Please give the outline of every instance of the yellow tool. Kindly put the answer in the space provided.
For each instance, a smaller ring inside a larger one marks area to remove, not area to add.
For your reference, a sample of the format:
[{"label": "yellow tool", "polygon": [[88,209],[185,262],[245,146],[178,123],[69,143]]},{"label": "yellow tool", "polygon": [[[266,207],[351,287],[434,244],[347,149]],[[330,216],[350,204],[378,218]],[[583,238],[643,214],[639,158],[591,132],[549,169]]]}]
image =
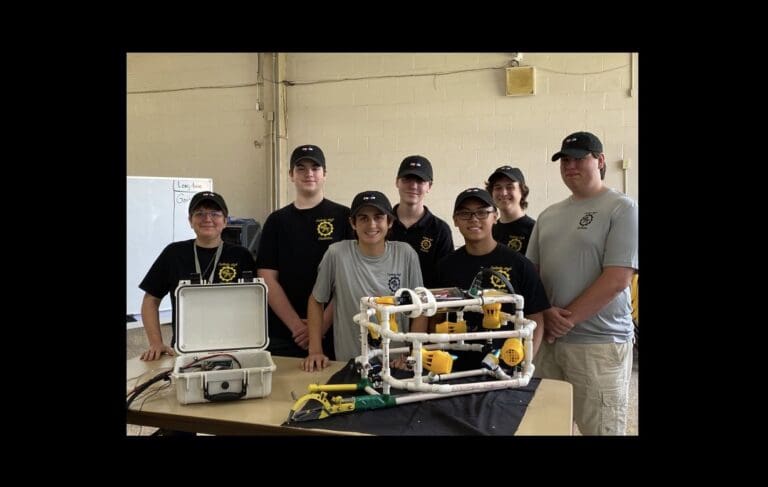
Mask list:
[{"label": "yellow tool", "polygon": [[364,389],[366,385],[370,385],[370,381],[365,380],[357,384],[309,384],[308,388],[309,392],[320,392],[325,391],[329,392],[332,391],[336,392],[341,391],[353,391],[360,390]]},{"label": "yellow tool", "polygon": [[323,391],[318,393],[309,393],[304,395],[295,402],[289,413],[288,422],[305,421],[325,418],[332,414],[351,411],[355,409],[355,401],[354,397],[344,400],[341,396],[337,396],[329,400],[327,396],[327,392]]},{"label": "yellow tool", "polygon": [[345,398],[341,396],[334,396],[329,399],[327,390],[359,390],[369,383],[366,378],[355,384],[322,385],[312,384],[308,388],[317,390],[324,389],[319,392],[311,392],[298,399],[294,404],[289,413],[288,422],[307,421],[326,418],[333,414],[376,409],[397,406],[397,397],[388,394],[366,395]]}]

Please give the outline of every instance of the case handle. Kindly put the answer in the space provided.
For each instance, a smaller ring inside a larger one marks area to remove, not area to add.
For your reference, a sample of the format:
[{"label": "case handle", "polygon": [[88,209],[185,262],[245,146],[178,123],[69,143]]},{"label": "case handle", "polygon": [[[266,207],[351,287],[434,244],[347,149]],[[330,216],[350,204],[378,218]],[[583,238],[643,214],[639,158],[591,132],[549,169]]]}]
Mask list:
[{"label": "case handle", "polygon": [[[204,386],[204,398],[209,401],[215,402],[216,401],[227,401],[239,399],[245,396],[247,392],[247,382],[243,378],[242,383],[241,392],[220,392],[220,393],[211,395],[208,391],[208,385],[207,380]],[[225,388],[224,385],[226,383],[228,388],[228,382],[224,381],[222,384],[222,388]]]}]

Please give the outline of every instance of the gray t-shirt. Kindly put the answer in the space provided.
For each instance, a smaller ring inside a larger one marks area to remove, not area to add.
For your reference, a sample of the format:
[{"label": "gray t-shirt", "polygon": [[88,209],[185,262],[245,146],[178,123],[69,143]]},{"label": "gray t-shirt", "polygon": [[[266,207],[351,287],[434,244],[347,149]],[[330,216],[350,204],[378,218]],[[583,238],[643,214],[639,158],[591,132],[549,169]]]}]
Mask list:
[{"label": "gray t-shirt", "polygon": [[[596,196],[585,200],[575,200],[570,197],[545,209],[537,218],[526,255],[538,267],[541,279],[550,302],[553,306],[564,307],[568,305],[595,281],[607,265],[639,269],[638,242],[638,205],[634,200],[611,188]],[[572,330],[560,339],[570,343],[622,343],[633,338],[630,291],[628,287],[595,315],[585,321],[576,324]]]},{"label": "gray t-shirt", "polygon": [[[318,275],[311,293],[318,302],[327,303],[333,294],[335,299],[334,310],[334,343],[336,360],[345,361],[360,355],[360,328],[353,320],[353,316],[361,311],[359,301],[362,296],[392,296],[397,289],[405,287],[411,289],[423,286],[421,271],[417,254],[407,242],[385,241],[385,251],[380,257],[365,257],[360,251],[356,240],[346,240],[330,245],[318,268]],[[398,317],[399,332],[409,331],[408,318],[401,313]],[[375,321],[374,315],[370,321]]]}]

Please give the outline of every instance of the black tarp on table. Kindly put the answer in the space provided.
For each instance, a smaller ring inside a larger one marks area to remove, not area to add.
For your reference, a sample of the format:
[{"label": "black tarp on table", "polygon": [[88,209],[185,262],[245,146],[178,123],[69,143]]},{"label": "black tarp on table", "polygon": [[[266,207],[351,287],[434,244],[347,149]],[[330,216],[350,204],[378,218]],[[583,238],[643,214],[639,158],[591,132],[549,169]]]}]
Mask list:
[{"label": "black tarp on table", "polygon": [[[514,435],[541,379],[533,378],[526,387],[476,393],[399,405],[389,408],[336,414],[324,419],[284,424],[296,427],[358,432],[380,435],[419,435],[423,436],[446,435]],[[357,383],[360,379],[352,359],[345,367],[330,378],[327,384]],[[451,384],[493,380],[486,376],[452,380]],[[412,377],[412,373],[393,369],[393,375],[399,379]],[[337,395],[352,396],[353,392],[329,392],[329,397]],[[396,395],[409,393],[392,388],[391,392]]]}]

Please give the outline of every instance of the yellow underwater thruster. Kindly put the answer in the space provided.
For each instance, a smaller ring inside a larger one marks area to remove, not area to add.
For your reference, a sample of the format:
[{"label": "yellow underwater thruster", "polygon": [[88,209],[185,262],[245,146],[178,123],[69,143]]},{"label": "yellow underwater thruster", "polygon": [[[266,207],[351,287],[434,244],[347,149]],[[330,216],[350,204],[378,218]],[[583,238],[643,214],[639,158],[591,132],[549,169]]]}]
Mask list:
[{"label": "yellow underwater thruster", "polygon": [[483,321],[482,322],[482,327],[486,329],[499,329],[501,326],[500,313],[501,307],[501,303],[494,303],[492,304],[487,304],[482,306],[484,313]]},{"label": "yellow underwater thruster", "polygon": [[435,331],[438,333],[467,333],[467,326],[464,320],[456,322],[445,321],[436,325]]},{"label": "yellow underwater thruster", "polygon": [[430,351],[422,348],[421,352],[423,367],[436,374],[446,374],[450,373],[452,369],[453,359],[449,353],[439,350]]},{"label": "yellow underwater thruster", "polygon": [[524,355],[524,350],[522,342],[519,338],[508,338],[503,345],[500,353],[500,357],[508,366],[514,366],[522,362]]}]

